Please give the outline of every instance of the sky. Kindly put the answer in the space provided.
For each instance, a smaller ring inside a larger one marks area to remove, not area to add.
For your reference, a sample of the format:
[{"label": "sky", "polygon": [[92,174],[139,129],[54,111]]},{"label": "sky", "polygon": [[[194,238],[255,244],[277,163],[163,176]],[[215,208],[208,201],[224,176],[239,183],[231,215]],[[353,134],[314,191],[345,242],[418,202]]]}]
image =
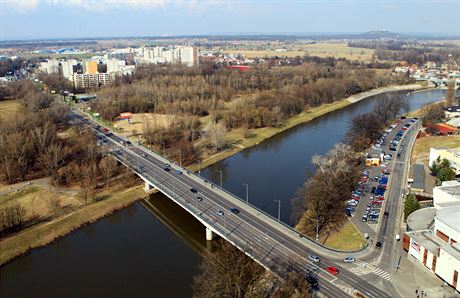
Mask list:
[{"label": "sky", "polygon": [[358,33],[381,29],[402,33],[432,33],[460,36],[460,0],[369,0],[365,1],[341,0],[215,0],[0,0],[0,40],[29,39],[137,36],[225,34],[240,33],[310,33],[314,32],[331,33]]}]

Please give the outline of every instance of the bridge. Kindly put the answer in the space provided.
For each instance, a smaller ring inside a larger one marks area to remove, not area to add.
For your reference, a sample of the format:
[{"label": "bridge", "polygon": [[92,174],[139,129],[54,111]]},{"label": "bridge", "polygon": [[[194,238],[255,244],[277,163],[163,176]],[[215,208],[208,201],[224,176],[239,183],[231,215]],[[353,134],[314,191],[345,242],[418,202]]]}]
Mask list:
[{"label": "bridge", "polygon": [[[71,121],[82,123],[94,129],[110,150],[110,154],[144,180],[146,192],[154,188],[158,190],[188,212],[206,227],[206,239],[211,240],[217,235],[229,242],[264,267],[281,277],[292,271],[308,274],[315,274],[319,284],[319,291],[329,297],[346,297],[358,292],[367,297],[392,297],[389,293],[380,289],[374,285],[348,270],[343,266],[343,258],[351,254],[329,249],[308,238],[302,236],[291,227],[278,220],[254,206],[166,158],[139,145],[127,144],[125,140],[115,134],[104,134],[99,132],[97,123],[92,122],[73,109],[70,114]],[[334,276],[325,270],[328,266],[334,266],[339,269],[339,274]],[[309,254],[321,256],[321,262],[315,263],[308,258]],[[351,255],[356,257],[369,255],[369,249]],[[239,212],[231,212],[232,208],[236,208]]]}]

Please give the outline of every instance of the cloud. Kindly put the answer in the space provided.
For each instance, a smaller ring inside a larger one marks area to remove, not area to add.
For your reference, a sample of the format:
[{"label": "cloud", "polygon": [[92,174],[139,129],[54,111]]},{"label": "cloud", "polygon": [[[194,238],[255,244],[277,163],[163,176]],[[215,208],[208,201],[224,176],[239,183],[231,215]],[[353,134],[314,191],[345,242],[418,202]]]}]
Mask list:
[{"label": "cloud", "polygon": [[4,13],[7,11],[3,10],[4,7],[8,8],[11,8],[22,13],[25,13],[36,8],[39,4],[39,0],[0,0],[0,4]]},{"label": "cloud", "polygon": [[39,6],[43,6],[72,7],[96,11],[101,11],[109,9],[121,9],[125,8],[138,9],[160,9],[170,5],[183,6],[194,9],[198,7],[204,7],[213,6],[226,1],[218,0],[0,0],[1,2],[7,4],[4,6],[14,9],[23,13],[33,10]]}]

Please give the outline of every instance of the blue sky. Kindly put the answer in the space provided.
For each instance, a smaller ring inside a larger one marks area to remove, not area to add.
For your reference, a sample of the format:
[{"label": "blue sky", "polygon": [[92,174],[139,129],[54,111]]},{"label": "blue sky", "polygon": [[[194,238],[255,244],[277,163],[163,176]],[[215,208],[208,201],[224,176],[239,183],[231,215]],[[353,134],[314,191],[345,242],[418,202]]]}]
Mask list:
[{"label": "blue sky", "polygon": [[420,0],[416,1],[406,0],[370,0],[366,1],[338,0],[232,0],[168,0],[0,0],[0,40],[35,38],[123,36],[182,35],[217,33],[269,33],[322,32],[364,32],[377,29],[385,29],[395,32],[421,32],[460,35],[460,0]]}]

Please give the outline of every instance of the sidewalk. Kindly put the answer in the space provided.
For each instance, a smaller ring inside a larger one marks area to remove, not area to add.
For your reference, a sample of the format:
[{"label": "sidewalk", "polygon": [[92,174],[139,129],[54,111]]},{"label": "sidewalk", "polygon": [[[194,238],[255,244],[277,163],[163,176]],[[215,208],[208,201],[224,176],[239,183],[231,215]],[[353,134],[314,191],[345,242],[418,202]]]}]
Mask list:
[{"label": "sidewalk", "polygon": [[[414,260],[412,256],[407,257],[407,253],[401,250],[401,257],[400,268],[396,274],[392,275],[393,285],[401,297],[409,298],[413,297],[413,298],[417,297],[415,291],[418,290],[418,294],[420,298],[424,297],[455,298],[460,298],[460,294],[447,285],[443,286],[443,281],[433,273],[429,271],[420,263]],[[423,296],[420,294],[423,290]]]}]

